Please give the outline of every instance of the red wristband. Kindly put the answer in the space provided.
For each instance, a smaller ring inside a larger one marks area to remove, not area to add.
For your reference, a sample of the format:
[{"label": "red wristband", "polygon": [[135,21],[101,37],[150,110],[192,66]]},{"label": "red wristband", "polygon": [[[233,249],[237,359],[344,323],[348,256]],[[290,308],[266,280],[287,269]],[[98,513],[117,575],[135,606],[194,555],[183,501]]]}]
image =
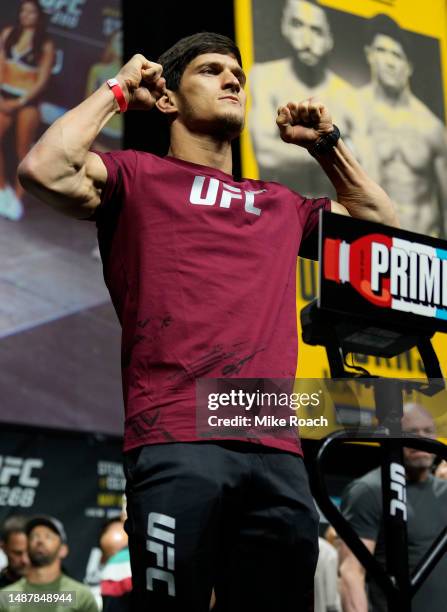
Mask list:
[{"label": "red wristband", "polygon": [[107,80],[107,84],[111,90],[115,97],[118,103],[121,113],[127,112],[128,104],[126,100],[122,89],[119,83],[115,77],[111,79]]}]

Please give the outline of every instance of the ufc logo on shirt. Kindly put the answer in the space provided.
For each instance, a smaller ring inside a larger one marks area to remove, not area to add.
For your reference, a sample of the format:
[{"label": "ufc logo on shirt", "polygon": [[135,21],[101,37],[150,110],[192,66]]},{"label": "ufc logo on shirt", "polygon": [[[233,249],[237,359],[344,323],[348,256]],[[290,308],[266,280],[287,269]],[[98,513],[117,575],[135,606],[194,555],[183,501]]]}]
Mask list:
[{"label": "ufc logo on shirt", "polygon": [[222,208],[230,208],[233,202],[238,200],[243,202],[245,211],[250,214],[260,216],[262,211],[255,206],[255,195],[259,194],[266,191],[265,189],[254,191],[245,191],[233,186],[222,183],[222,190],[218,199],[219,189],[221,183],[218,179],[201,176],[195,176],[190,195],[190,203],[196,205],[212,206],[217,205]]},{"label": "ufc logo on shirt", "polygon": [[154,591],[154,581],[164,581],[167,585],[169,596],[175,596],[176,592],[175,587],[175,581],[173,572],[174,568],[175,518],[163,514],[151,512],[148,516],[147,540],[146,545],[147,550],[156,555],[156,567],[149,567],[146,572],[146,586],[147,590]]}]

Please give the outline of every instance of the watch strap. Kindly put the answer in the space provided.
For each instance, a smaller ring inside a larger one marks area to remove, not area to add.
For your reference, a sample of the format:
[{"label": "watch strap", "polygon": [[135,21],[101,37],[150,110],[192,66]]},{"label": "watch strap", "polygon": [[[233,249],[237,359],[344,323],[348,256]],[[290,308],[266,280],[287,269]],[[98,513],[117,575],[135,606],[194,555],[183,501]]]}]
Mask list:
[{"label": "watch strap", "polygon": [[331,151],[334,148],[341,136],[339,128],[333,123],[333,131],[327,134],[321,136],[312,146],[309,150],[312,155],[324,155]]}]

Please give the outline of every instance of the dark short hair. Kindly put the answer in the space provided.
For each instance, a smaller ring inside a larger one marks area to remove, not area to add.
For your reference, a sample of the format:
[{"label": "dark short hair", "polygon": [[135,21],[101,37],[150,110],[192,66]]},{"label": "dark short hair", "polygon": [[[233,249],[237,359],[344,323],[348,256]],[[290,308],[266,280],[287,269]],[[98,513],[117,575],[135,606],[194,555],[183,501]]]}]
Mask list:
[{"label": "dark short hair", "polygon": [[409,52],[410,45],[407,32],[405,30],[401,29],[397,22],[387,15],[383,14],[379,14],[368,20],[366,24],[367,32],[367,38],[368,44],[371,44],[376,36],[381,34],[393,39],[400,43],[407,57],[409,56]]},{"label": "dark short hair", "polygon": [[283,15],[288,5],[293,1],[298,2],[305,2],[321,10],[324,15],[328,28],[329,32],[332,37],[333,27],[332,17],[329,11],[327,11],[325,6],[321,5],[318,0],[284,0],[283,7]]},{"label": "dark short hair", "polygon": [[26,524],[28,519],[26,517],[19,515],[12,515],[4,521],[0,534],[0,540],[7,544],[9,539],[13,534],[17,533],[21,533],[26,534]]},{"label": "dark short hair", "polygon": [[176,91],[179,87],[182,76],[188,64],[198,56],[207,53],[219,53],[227,55],[234,55],[242,68],[242,61],[240,51],[234,41],[226,36],[220,34],[208,32],[201,32],[183,38],[167,50],[159,57],[158,61],[163,67],[163,75],[166,80],[166,85],[169,90]]}]

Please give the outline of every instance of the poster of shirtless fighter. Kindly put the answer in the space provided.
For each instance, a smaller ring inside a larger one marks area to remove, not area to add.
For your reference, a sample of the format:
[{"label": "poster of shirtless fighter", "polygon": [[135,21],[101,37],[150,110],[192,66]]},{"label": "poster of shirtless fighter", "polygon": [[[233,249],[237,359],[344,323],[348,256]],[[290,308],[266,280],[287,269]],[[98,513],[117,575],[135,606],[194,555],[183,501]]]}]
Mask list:
[{"label": "poster of shirtless fighter", "polygon": [[444,42],[445,2],[433,0],[422,18],[417,0],[385,5],[377,0],[366,0],[361,3],[350,0],[285,0],[275,3],[264,0],[236,0],[240,15],[242,5],[246,5],[251,16],[252,65],[249,74],[251,105],[248,123],[248,135],[243,147],[244,164],[256,163],[261,179],[278,180],[308,196],[331,195],[324,177],[312,158],[281,141],[275,123],[276,108],[287,99],[302,99],[312,96],[322,100],[329,107],[344,138],[364,165],[396,202],[402,228],[445,238],[447,221],[447,147],[441,53]]},{"label": "poster of shirtless fighter", "polygon": [[[249,104],[247,127],[241,139],[242,165],[243,174],[280,182],[307,196],[335,196],[314,159],[303,150],[281,141],[275,122],[277,107],[289,101],[315,97],[327,105],[344,139],[367,170],[387,192],[396,204],[402,229],[447,239],[447,155],[445,86],[447,75],[446,55],[447,51],[447,6],[444,0],[431,0],[422,12],[419,0],[299,0],[235,0],[237,38],[242,51],[248,76]],[[413,351],[402,359],[379,360],[362,356],[361,365],[382,376],[420,377],[418,351]],[[316,296],[318,272],[315,262],[299,258],[297,270],[297,307],[298,311]],[[301,344],[297,374],[301,377],[327,375],[327,358],[322,349]],[[445,340],[439,339],[439,356],[446,353]]]}]

